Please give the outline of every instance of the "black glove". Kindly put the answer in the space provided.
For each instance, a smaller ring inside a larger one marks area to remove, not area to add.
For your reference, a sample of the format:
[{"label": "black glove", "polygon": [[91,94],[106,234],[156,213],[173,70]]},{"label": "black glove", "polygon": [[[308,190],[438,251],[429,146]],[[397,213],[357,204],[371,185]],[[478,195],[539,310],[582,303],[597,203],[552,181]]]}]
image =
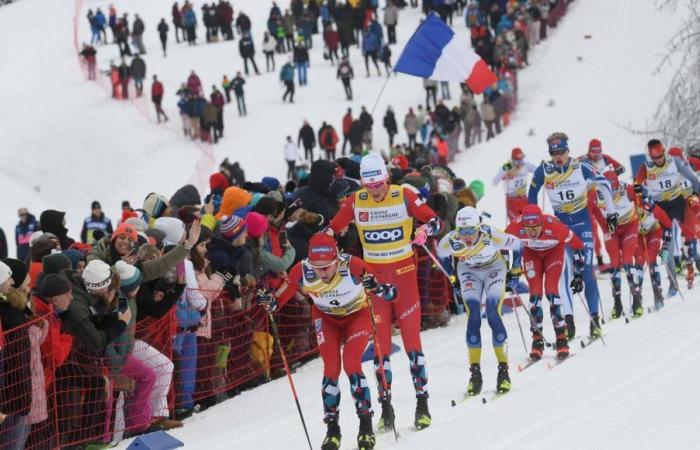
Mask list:
[{"label": "black glove", "polygon": [[512,169],[513,167],[512,163],[513,162],[509,161],[502,166],[502,170],[504,171],[508,171]]},{"label": "black glove", "polygon": [[453,289],[455,289],[459,291],[461,291],[461,284],[457,276],[455,275],[451,275],[449,278],[449,280]]},{"label": "black glove", "polygon": [[625,171],[625,167],[623,166],[619,166],[615,168],[614,171],[618,176],[624,173]]},{"label": "black glove", "polygon": [[378,287],[378,283],[376,279],[372,274],[367,273],[363,276],[362,281],[362,283],[364,288],[371,291],[375,291]]},{"label": "black glove", "polygon": [[570,284],[570,288],[571,288],[573,293],[576,294],[582,292],[584,288],[584,283],[582,275],[579,273],[575,273],[573,278]]},{"label": "black glove", "polygon": [[613,213],[609,215],[608,215],[606,220],[607,222],[608,231],[611,233],[615,232],[617,228],[617,223],[619,215],[617,213]]},{"label": "black glove", "polygon": [[277,310],[278,305],[276,300],[273,294],[266,289],[259,289],[256,293],[256,303],[264,308],[269,312],[273,312]]},{"label": "black glove", "polygon": [[644,191],[644,187],[640,184],[634,184],[633,187],[635,193],[638,194],[642,194]]}]

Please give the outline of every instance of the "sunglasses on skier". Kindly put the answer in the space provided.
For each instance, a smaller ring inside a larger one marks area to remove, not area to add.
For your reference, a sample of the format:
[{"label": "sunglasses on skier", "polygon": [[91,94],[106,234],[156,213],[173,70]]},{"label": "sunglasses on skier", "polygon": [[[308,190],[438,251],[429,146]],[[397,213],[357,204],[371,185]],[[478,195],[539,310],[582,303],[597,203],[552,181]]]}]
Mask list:
[{"label": "sunglasses on skier", "polygon": [[479,228],[480,227],[473,226],[475,227],[467,227],[459,228],[458,230],[458,234],[462,236],[471,236],[477,233]]},{"label": "sunglasses on skier", "polygon": [[557,150],[550,150],[549,153],[552,156],[564,155],[568,150],[566,149],[559,149]]},{"label": "sunglasses on skier", "polygon": [[373,183],[365,183],[364,186],[369,189],[373,190],[381,188],[385,185],[386,181],[382,180],[384,181],[381,181]]}]

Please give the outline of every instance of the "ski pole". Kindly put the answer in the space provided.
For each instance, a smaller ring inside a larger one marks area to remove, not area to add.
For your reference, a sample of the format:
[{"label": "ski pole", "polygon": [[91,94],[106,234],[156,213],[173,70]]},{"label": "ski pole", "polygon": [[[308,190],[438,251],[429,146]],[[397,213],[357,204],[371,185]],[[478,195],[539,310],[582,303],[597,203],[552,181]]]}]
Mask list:
[{"label": "ski pole", "polygon": [[[534,330],[538,329],[537,325],[536,327],[536,322],[534,318],[528,308],[526,308],[524,304],[523,305],[521,301],[521,305],[527,314],[529,318],[531,325],[531,329]],[[548,348],[552,348],[552,343],[550,342],[545,338],[543,333],[540,333],[544,342],[546,347]]]},{"label": "ski pole", "polygon": [[678,281],[675,276],[675,275],[669,265],[668,261],[664,261],[663,264],[666,269],[668,277],[674,288],[678,293],[684,302],[686,300],[684,296],[680,289],[680,287]]},{"label": "ski pole", "polygon": [[601,342],[602,342],[604,346],[607,346],[602,335],[602,329],[597,325],[596,325],[586,302],[582,295],[581,296],[580,292],[577,294],[585,309],[589,317],[590,323],[597,329],[601,332],[600,335]]},{"label": "ski pole", "polygon": [[[426,252],[433,262],[448,280],[451,284],[452,282],[451,277],[434,254],[429,250],[425,244],[421,244],[421,246],[425,252]],[[467,310],[467,306],[460,294],[460,299],[463,307]]]},{"label": "ski pole", "polygon": [[313,449],[308,431],[300,405],[298,397],[287,360],[286,355],[280,340],[276,323],[272,314],[272,312],[268,311],[268,316],[272,329],[274,339],[279,349],[281,357],[288,379],[298,412],[309,446],[310,450],[314,450]]},{"label": "ski pole", "polygon": [[[376,321],[374,313],[373,302],[368,291],[366,295],[367,300],[370,311],[370,316],[372,328],[372,337],[374,342],[375,354],[378,359],[378,363],[381,381],[385,396],[386,396],[386,400],[391,408],[391,395],[388,386],[381,348],[377,333]],[[392,407],[392,413],[391,422],[392,428],[396,442],[398,442],[398,434],[395,425],[395,419]]]},{"label": "ski pole", "polygon": [[[525,349],[526,355],[528,352],[527,345],[525,340],[523,330],[522,332],[522,327],[517,308],[518,308],[518,304],[514,304],[513,309],[515,313],[519,329],[521,337]],[[512,301],[516,301],[520,303],[522,303],[520,300],[519,296],[516,295],[514,291],[510,291],[512,295],[511,296]]]}]

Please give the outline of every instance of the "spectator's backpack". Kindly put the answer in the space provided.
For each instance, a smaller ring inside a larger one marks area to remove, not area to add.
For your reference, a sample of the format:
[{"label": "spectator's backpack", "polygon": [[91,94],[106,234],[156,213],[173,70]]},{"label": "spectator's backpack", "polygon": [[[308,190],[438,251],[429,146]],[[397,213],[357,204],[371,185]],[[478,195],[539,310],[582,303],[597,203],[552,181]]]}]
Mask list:
[{"label": "spectator's backpack", "polygon": [[282,69],[280,75],[280,79],[283,81],[288,81],[293,79],[294,78],[294,74],[292,66],[289,64],[285,64]]},{"label": "spectator's backpack", "polygon": [[333,145],[333,137],[331,132],[328,128],[324,131],[323,142],[324,148],[331,148]]}]

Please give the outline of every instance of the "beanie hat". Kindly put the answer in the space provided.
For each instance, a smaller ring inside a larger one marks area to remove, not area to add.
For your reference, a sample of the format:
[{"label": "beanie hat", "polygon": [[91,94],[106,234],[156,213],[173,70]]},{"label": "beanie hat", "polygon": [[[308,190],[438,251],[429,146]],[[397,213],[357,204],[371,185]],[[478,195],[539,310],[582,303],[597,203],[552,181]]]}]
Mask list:
[{"label": "beanie hat", "polygon": [[276,178],[267,176],[262,178],[261,183],[268,187],[271,191],[277,190],[280,186],[280,181]]},{"label": "beanie hat", "polygon": [[123,223],[119,225],[112,235],[111,237],[111,241],[115,241],[118,236],[125,235],[131,240],[135,242],[138,238],[138,233],[136,228],[134,225],[127,223]]},{"label": "beanie hat", "polygon": [[136,216],[128,218],[123,222],[125,223],[133,226],[136,228],[137,232],[144,232],[148,229],[148,225],[143,219],[138,217],[138,215],[136,215]]},{"label": "beanie hat", "polygon": [[45,233],[40,230],[36,230],[38,231],[33,232],[29,240],[29,246],[32,247]]},{"label": "beanie hat", "polygon": [[308,255],[308,261],[316,261],[327,262],[329,264],[335,261],[338,256],[337,246],[334,238],[325,233],[317,233],[309,240]]},{"label": "beanie hat", "polygon": [[220,232],[222,236],[231,241],[235,240],[236,238],[246,230],[246,222],[238,216],[227,216],[222,219],[220,227]]},{"label": "beanie hat", "polygon": [[282,193],[276,190],[272,190],[264,196],[269,197],[280,203],[284,203],[284,197]]},{"label": "beanie hat", "polygon": [[67,249],[69,250],[65,250],[62,254],[70,260],[72,269],[77,271],[78,264],[83,258],[82,254],[79,250],[75,249]]},{"label": "beanie hat", "polygon": [[20,287],[24,282],[27,277],[28,273],[27,267],[24,262],[20,260],[12,258],[7,258],[2,261],[10,268],[12,273],[11,277],[13,280],[13,284],[15,288]]},{"label": "beanie hat", "polygon": [[136,267],[125,262],[126,261],[119,260],[114,266],[115,269],[120,278],[120,289],[122,293],[126,294],[131,292],[138,288],[141,283],[143,278],[140,270]]},{"label": "beanie hat", "polygon": [[596,139],[592,139],[589,143],[588,151],[589,153],[598,155],[602,153],[602,145],[600,140]]},{"label": "beanie hat", "polygon": [[229,187],[229,181],[225,175],[220,172],[216,172],[210,176],[209,182],[211,191],[219,190],[223,192],[227,188]]},{"label": "beanie hat", "polygon": [[111,283],[112,274],[109,266],[104,261],[98,260],[92,260],[87,265],[82,274],[82,279],[88,292],[90,292],[108,287]]},{"label": "beanie hat", "polygon": [[230,186],[224,191],[220,208],[216,216],[217,219],[233,214],[237,210],[248,205],[252,198],[251,193],[236,186]]},{"label": "beanie hat", "polygon": [[144,200],[143,207],[144,211],[151,217],[158,218],[164,214],[168,207],[168,199],[164,196],[160,194],[156,193],[150,193]]},{"label": "beanie hat", "polygon": [[30,257],[31,261],[36,262],[41,262],[43,257],[52,253],[56,249],[56,245],[52,240],[42,239],[35,243],[30,249]]},{"label": "beanie hat", "polygon": [[246,216],[245,220],[249,235],[254,238],[258,238],[262,236],[266,231],[268,227],[268,222],[265,216],[255,212],[249,212]]},{"label": "beanie hat", "polygon": [[522,213],[522,222],[524,226],[528,227],[532,227],[537,226],[542,224],[542,212],[538,205],[532,204],[528,204],[523,208]]},{"label": "beanie hat", "polygon": [[371,153],[363,157],[360,164],[360,172],[362,183],[375,183],[386,180],[388,177],[388,172],[385,163],[381,156],[375,153]]},{"label": "beanie hat", "polygon": [[71,262],[69,258],[62,253],[53,253],[42,258],[42,265],[44,274],[54,273],[58,273],[63,270],[71,268]]},{"label": "beanie hat", "polygon": [[138,214],[134,211],[128,210],[124,210],[122,211],[121,222],[123,223],[127,222],[128,219],[133,218],[138,218]]},{"label": "beanie hat", "polygon": [[483,197],[485,193],[484,183],[480,180],[475,180],[470,183],[469,187],[477,198],[477,201],[481,200]]},{"label": "beanie hat", "polygon": [[101,206],[99,202],[97,201],[93,201],[91,205],[91,209],[101,209]]},{"label": "beanie hat", "polygon": [[12,275],[12,271],[10,267],[6,264],[4,262],[0,261],[0,284],[4,283],[6,280],[10,279]]},{"label": "beanie hat", "polygon": [[162,230],[154,228],[150,228],[145,231],[146,236],[154,239],[156,247],[162,249],[163,245],[163,241],[166,237],[166,234]]},{"label": "beanie hat", "polygon": [[179,244],[185,233],[185,224],[179,219],[171,217],[161,217],[154,222],[154,228],[158,229],[165,233],[165,237],[163,241],[164,245],[173,244]]},{"label": "beanie hat", "polygon": [[37,287],[40,294],[43,298],[47,298],[54,297],[65,294],[71,291],[73,286],[69,279],[64,274],[49,274],[42,277]]},{"label": "beanie hat", "polygon": [[524,153],[521,148],[515,147],[517,148],[512,149],[511,155],[511,159],[514,160],[520,160],[524,159]]}]

